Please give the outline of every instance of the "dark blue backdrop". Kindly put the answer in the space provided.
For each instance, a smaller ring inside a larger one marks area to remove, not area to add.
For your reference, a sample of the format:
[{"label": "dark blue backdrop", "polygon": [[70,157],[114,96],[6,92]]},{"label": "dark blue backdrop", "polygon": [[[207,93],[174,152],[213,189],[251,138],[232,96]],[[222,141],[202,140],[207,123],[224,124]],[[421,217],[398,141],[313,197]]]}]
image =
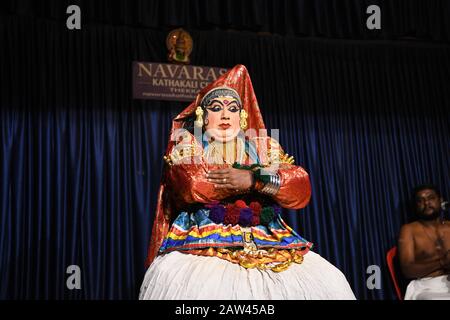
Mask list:
[{"label": "dark blue backdrop", "polygon": [[[153,219],[156,196],[171,119],[184,108],[185,103],[149,101],[131,100],[131,61],[166,61],[165,32],[134,27],[91,24],[76,32],[66,31],[63,22],[4,14],[0,20],[0,108],[0,298],[136,299],[144,272],[144,262]],[[312,200],[304,211],[286,213],[286,219],[306,238],[315,243],[315,250],[333,263],[345,273],[359,299],[394,298],[385,263],[385,253],[394,244],[400,227],[407,219],[406,200],[412,187],[421,182],[431,181],[439,185],[445,196],[449,194],[450,116],[446,108],[450,97],[450,53],[448,45],[408,41],[361,41],[299,38],[295,37],[219,31],[192,31],[195,47],[192,57],[193,64],[229,67],[241,62],[249,68],[267,127],[280,129],[282,146],[311,174]],[[72,264],[80,265],[82,273],[82,289],[70,291],[66,287],[66,267]],[[382,271],[382,286],[380,290],[368,290],[366,284],[368,265],[379,265]]]}]

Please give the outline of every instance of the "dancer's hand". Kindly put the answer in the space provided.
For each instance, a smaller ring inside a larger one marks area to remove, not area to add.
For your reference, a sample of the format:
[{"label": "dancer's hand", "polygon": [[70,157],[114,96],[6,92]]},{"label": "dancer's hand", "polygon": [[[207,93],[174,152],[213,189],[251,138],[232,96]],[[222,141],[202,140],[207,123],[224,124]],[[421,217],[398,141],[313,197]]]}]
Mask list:
[{"label": "dancer's hand", "polygon": [[253,172],[247,170],[231,168],[222,169],[212,170],[208,172],[206,176],[209,182],[214,183],[216,189],[232,189],[236,191],[241,191],[250,189],[252,187],[253,179]]}]

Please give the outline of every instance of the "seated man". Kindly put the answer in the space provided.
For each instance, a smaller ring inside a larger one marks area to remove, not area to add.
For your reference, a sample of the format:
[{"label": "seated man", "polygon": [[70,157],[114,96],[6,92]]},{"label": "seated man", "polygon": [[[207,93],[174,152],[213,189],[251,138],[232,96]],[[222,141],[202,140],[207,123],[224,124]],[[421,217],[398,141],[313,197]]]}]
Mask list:
[{"label": "seated man", "polygon": [[405,276],[410,279],[415,279],[408,285],[404,300],[415,300],[450,299],[450,223],[441,216],[441,206],[442,198],[440,192],[436,187],[429,185],[422,185],[414,189],[414,198],[415,210],[418,220],[414,222],[404,225],[401,229],[398,245],[399,251],[399,257],[402,270]]}]

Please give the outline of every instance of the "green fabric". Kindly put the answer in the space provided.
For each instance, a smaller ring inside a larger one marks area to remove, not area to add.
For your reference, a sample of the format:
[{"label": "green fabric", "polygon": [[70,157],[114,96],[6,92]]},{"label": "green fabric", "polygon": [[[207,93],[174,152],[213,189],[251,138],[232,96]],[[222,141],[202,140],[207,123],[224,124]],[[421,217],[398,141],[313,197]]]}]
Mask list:
[{"label": "green fabric", "polygon": [[268,225],[270,221],[272,221],[275,215],[274,208],[272,207],[264,207],[261,212],[260,217],[260,223],[263,225]]},{"label": "green fabric", "polygon": [[262,174],[262,169],[260,165],[259,164],[245,165],[240,164],[236,162],[232,165],[233,168],[245,170],[249,170],[253,171],[254,175],[254,179],[266,184],[270,181],[270,175],[266,174]]}]

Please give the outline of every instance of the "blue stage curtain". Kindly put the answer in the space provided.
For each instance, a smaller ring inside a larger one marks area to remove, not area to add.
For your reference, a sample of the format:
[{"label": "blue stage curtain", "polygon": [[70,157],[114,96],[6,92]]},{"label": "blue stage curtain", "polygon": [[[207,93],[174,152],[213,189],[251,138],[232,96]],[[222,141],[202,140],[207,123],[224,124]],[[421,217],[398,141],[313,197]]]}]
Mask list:
[{"label": "blue stage curtain", "polygon": [[[162,62],[166,60],[165,31],[102,25],[87,25],[80,31],[68,31],[60,22],[13,16],[2,16],[0,23],[0,299],[136,299],[145,270],[144,262],[152,224],[164,153],[172,118],[185,107],[186,103],[131,100],[131,64],[133,60]],[[216,31],[194,31],[193,35],[195,47],[192,56],[193,64],[229,67],[241,62],[249,68],[267,127],[280,129],[280,143],[310,174],[312,185],[312,200],[305,210],[284,213],[289,223],[306,238],[315,243],[315,250],[344,272],[359,299],[394,299],[384,255],[395,242],[401,224],[407,221],[406,200],[412,187],[418,183],[431,181],[439,185],[445,195],[449,195],[450,167],[450,116],[446,108],[450,99],[450,54],[448,45],[412,42],[322,40]],[[371,264],[381,267],[381,290],[370,290],[366,287],[367,269]],[[81,269],[81,290],[67,290],[68,265],[78,265]]]}]

